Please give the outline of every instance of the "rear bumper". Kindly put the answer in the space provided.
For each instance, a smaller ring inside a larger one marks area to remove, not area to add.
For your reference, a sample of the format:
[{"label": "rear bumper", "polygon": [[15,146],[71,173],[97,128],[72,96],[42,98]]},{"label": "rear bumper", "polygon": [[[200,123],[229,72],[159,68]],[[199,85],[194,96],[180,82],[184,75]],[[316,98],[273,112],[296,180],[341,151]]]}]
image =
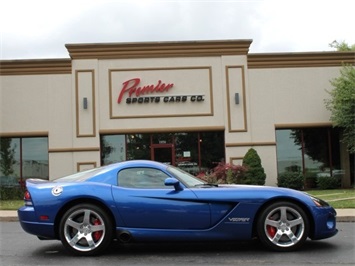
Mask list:
[{"label": "rear bumper", "polygon": [[36,215],[35,211],[33,207],[25,206],[23,206],[17,211],[20,224],[24,231],[30,234],[36,235],[36,236],[49,239],[56,239],[55,235],[54,224],[52,223],[40,221],[38,217]]}]

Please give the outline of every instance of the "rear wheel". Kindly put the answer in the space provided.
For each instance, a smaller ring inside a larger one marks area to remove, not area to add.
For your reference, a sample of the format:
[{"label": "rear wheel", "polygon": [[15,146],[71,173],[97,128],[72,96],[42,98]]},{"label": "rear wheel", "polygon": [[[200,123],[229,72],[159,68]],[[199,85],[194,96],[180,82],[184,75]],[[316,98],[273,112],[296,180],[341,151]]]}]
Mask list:
[{"label": "rear wheel", "polygon": [[262,211],[257,223],[257,230],[260,241],[269,248],[279,251],[290,251],[299,248],[307,239],[309,231],[309,221],[307,216],[303,210],[296,204],[288,202],[278,202],[270,205]]},{"label": "rear wheel", "polygon": [[62,243],[67,250],[76,255],[97,255],[107,248],[111,242],[113,233],[112,224],[107,213],[97,206],[92,204],[79,204],[69,209],[64,215],[60,223],[60,238]]}]

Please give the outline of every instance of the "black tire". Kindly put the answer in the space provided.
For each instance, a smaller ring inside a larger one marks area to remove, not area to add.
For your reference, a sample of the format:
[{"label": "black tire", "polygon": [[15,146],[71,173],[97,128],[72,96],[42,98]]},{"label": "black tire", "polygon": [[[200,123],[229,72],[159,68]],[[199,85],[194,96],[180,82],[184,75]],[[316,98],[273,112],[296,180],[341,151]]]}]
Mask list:
[{"label": "black tire", "polygon": [[97,206],[92,204],[79,204],[67,210],[61,220],[59,231],[61,241],[64,247],[71,253],[75,255],[84,255],[86,256],[97,255],[101,253],[111,244],[113,233],[112,223],[107,213]]},{"label": "black tire", "polygon": [[303,210],[296,204],[288,202],[276,202],[263,209],[257,221],[257,231],[259,239],[263,245],[273,250],[280,251],[292,251],[301,247],[308,237],[309,231],[309,219]]}]

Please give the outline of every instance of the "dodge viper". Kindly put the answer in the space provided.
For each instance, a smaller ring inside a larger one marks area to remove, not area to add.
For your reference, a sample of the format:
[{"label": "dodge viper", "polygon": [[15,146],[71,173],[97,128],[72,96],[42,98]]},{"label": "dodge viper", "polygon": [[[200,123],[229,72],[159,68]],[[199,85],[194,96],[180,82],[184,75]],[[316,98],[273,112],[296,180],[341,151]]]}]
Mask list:
[{"label": "dodge viper", "polygon": [[65,248],[75,255],[96,255],[104,252],[113,240],[124,242],[183,241],[218,241],[258,239],[267,248],[278,251],[289,251],[299,249],[308,237],[313,240],[329,238],[336,234],[336,211],[324,201],[303,192],[290,189],[265,186],[243,185],[209,184],[173,166],[152,161],[132,160],[88,170],[54,180],[27,179],[23,205],[18,211],[19,220],[24,231],[37,236],[40,240],[51,239],[60,240]]}]

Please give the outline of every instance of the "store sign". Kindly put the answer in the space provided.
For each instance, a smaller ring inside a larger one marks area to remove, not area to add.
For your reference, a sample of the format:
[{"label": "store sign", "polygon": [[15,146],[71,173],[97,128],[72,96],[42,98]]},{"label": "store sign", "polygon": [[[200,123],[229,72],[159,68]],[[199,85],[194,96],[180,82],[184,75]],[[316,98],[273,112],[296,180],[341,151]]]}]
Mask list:
[{"label": "store sign", "polygon": [[120,104],[126,95],[125,102],[128,104],[132,104],[137,103],[141,104],[144,103],[148,103],[171,102],[185,102],[189,100],[192,102],[200,102],[204,101],[203,95],[174,95],[164,96],[160,95],[171,91],[174,86],[174,83],[165,83],[160,80],[158,80],[156,84],[146,84],[148,85],[141,84],[141,78],[134,78],[126,81],[122,83],[122,87],[119,94],[117,99],[117,103]]},{"label": "store sign", "polygon": [[213,114],[212,73],[212,67],[194,67],[177,67],[124,69],[113,69],[109,70],[109,78],[108,82],[109,88],[109,108],[110,118],[129,118],[152,117],[170,117],[193,116],[210,116]]}]

